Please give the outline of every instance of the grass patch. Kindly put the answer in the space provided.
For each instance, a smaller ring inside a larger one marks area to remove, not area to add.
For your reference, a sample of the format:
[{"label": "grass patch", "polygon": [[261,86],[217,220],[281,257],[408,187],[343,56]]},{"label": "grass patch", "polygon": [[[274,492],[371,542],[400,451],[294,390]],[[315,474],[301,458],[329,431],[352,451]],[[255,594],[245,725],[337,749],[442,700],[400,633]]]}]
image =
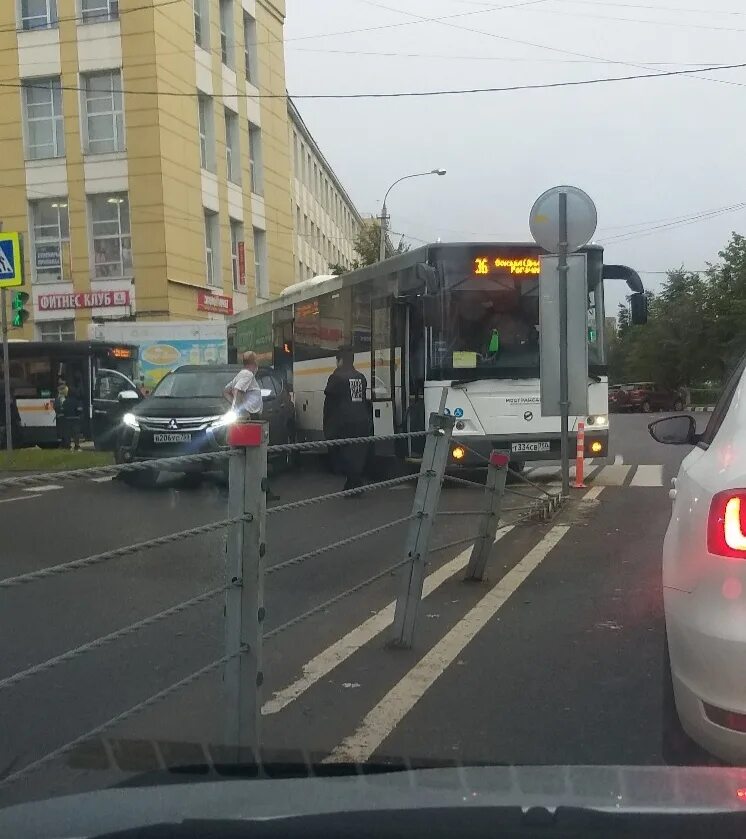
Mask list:
[{"label": "grass patch", "polygon": [[0,450],[0,471],[61,471],[112,465],[114,461],[113,454],[108,452],[98,452],[85,450],[77,452],[61,449],[40,449],[35,447],[16,450],[10,453]]}]

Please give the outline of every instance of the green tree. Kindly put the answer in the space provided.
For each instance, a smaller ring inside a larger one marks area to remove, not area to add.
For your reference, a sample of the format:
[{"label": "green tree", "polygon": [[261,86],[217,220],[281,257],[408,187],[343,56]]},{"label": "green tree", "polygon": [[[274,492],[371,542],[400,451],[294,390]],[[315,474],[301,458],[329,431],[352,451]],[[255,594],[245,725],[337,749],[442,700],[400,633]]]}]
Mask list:
[{"label": "green tree", "polygon": [[[354,260],[350,270],[356,270],[362,267],[374,264],[379,261],[381,228],[380,221],[376,219],[370,219],[360,228],[355,237],[354,243],[358,258]],[[403,253],[409,250],[409,247],[402,238],[389,256]],[[336,275],[344,274],[347,269],[337,264],[330,266],[331,272]]]},{"label": "green tree", "polygon": [[704,307],[704,313],[708,323],[708,337],[710,360],[709,369],[710,377],[721,382],[746,351],[746,242],[746,238],[734,232],[727,246],[719,254],[722,261],[716,265],[711,265],[707,273],[708,288]]}]

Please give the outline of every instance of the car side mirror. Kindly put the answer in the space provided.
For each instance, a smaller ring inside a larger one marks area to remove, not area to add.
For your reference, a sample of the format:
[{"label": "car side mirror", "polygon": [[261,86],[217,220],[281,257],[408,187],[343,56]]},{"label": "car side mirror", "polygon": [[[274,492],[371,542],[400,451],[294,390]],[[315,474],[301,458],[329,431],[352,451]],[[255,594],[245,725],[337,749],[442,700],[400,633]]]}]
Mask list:
[{"label": "car side mirror", "polygon": [[122,390],[118,395],[118,400],[121,402],[138,401],[140,398],[139,394],[135,391],[131,390]]},{"label": "car side mirror", "polygon": [[262,388],[261,391],[261,395],[263,399],[270,399],[274,397],[273,391],[270,389],[266,388]]},{"label": "car side mirror", "polygon": [[693,445],[698,442],[699,436],[696,431],[696,421],[691,415],[679,415],[658,420],[649,424],[648,429],[653,439],[660,443],[675,445]]},{"label": "car side mirror", "polygon": [[648,299],[644,293],[633,293],[630,298],[631,321],[632,325],[646,325],[648,321]]}]

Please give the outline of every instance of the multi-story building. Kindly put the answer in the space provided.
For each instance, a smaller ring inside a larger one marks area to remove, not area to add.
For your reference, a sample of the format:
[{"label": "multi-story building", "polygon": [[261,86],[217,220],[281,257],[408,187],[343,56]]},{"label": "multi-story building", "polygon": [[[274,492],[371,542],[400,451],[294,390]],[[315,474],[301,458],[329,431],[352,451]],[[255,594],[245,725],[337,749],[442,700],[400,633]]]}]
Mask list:
[{"label": "multi-story building", "polygon": [[289,144],[283,49],[284,0],[4,0],[0,5],[0,174],[3,186],[2,219],[4,230],[24,233],[26,290],[31,292],[31,320],[12,337],[48,339],[84,338],[93,319],[173,320],[218,318],[277,293],[295,280]]},{"label": "multi-story building", "polygon": [[316,143],[293,102],[288,98],[290,141],[292,150],[294,207],[295,218],[294,255],[294,281],[301,281],[317,275],[329,273],[331,266],[339,265],[346,269],[350,268],[357,257],[355,249],[355,239],[363,224],[363,220],[331,167]]}]

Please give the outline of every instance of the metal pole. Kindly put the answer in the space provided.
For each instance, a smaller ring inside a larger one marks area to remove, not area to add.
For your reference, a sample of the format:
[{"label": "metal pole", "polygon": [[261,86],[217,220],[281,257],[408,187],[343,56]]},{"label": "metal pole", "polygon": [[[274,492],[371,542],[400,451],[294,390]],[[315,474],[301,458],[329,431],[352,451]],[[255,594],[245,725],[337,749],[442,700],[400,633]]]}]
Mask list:
[{"label": "metal pole", "polygon": [[253,762],[260,747],[261,689],[263,680],[262,663],[262,647],[264,612],[264,576],[265,554],[268,425],[264,422],[239,423],[230,429],[231,446],[242,451],[229,459],[229,517],[251,514],[249,520],[232,525],[228,534],[226,565],[225,654],[232,657],[226,664],[224,677],[226,702],[226,746],[236,748],[237,762]]},{"label": "metal pole", "polygon": [[569,496],[569,447],[568,443],[569,425],[568,357],[568,329],[567,296],[568,269],[567,193],[559,193],[559,257],[558,261],[560,310],[559,315],[560,361],[560,399],[562,495]]},{"label": "metal pole", "polygon": [[6,448],[9,453],[13,450],[12,433],[11,393],[9,359],[8,332],[7,299],[7,289],[2,287],[0,297],[2,336],[3,367],[4,387],[4,405],[6,440]]},{"label": "metal pole", "polygon": [[386,258],[386,244],[387,222],[387,209],[385,200],[382,208],[379,250],[379,261],[384,261]]},{"label": "metal pole", "polygon": [[492,549],[501,512],[505,489],[509,459],[509,454],[505,452],[493,451],[490,456],[484,496],[484,514],[480,523],[480,532],[474,545],[465,577],[466,581],[483,581],[487,562]]},{"label": "metal pole", "polygon": [[[431,433],[427,438],[416,490],[412,513],[416,518],[412,521],[407,538],[407,555],[412,562],[403,568],[402,585],[396,605],[392,646],[410,649],[413,641],[418,611],[422,596],[425,571],[428,556],[431,531],[440,496],[442,483],[447,463],[452,432],[455,421],[453,416],[432,413],[429,426]],[[446,400],[444,394],[440,405]]]}]

